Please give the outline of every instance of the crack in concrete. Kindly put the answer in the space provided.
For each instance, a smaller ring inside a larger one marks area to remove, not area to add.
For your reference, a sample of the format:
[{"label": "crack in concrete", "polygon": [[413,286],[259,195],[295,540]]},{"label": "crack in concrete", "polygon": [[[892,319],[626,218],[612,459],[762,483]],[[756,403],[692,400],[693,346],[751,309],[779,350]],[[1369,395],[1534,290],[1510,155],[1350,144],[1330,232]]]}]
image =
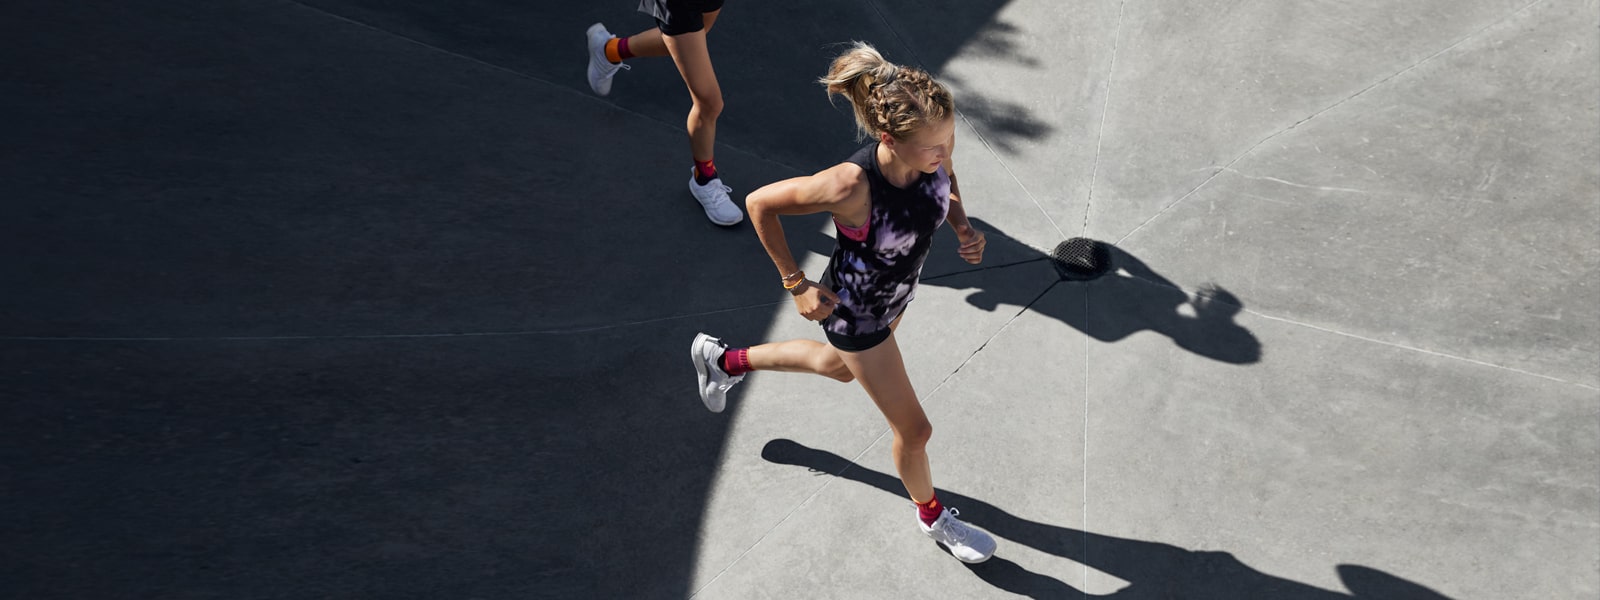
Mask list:
[{"label": "crack in concrete", "polygon": [[1090,340],[1092,336],[1088,334],[1089,320],[1091,316],[1092,294],[1092,286],[1086,286],[1084,292],[1084,308],[1083,365],[1084,400],[1083,413],[1083,448],[1081,458],[1083,469],[1083,490],[1081,498],[1081,545],[1085,558],[1081,561],[1082,571],[1080,581],[1087,583],[1089,579],[1089,566],[1093,561],[1088,555],[1090,547],[1088,531],[1092,530],[1089,521],[1089,487],[1090,415],[1090,365],[1089,354],[1091,347]]},{"label": "crack in concrete", "polygon": [[565,335],[591,332],[756,309],[775,307],[786,302],[778,301],[700,312],[644,319],[613,324],[541,330],[373,334],[323,335],[237,336],[170,336],[122,337],[24,336],[0,336],[0,342],[13,341],[56,342],[206,342],[229,341],[304,341],[410,339],[484,337],[509,337],[543,335]]},{"label": "crack in concrete", "polygon": [[1119,10],[1116,31],[1113,38],[1113,49],[1106,79],[1106,95],[1103,106],[1101,120],[1097,136],[1096,153],[1091,174],[1091,178],[1080,235],[1086,235],[1092,213],[1092,205],[1102,151],[1106,123],[1108,118],[1113,87],[1116,59],[1120,43],[1120,36],[1123,28],[1125,7],[1126,1],[1119,2]]},{"label": "crack in concrete", "polygon": [[[265,336],[0,336],[0,342],[18,341],[41,342],[204,342],[227,341],[292,341],[401,339],[528,336],[537,335],[563,335],[584,333],[758,309],[764,309],[786,304],[786,300],[758,303],[706,311],[662,316],[609,324],[551,329],[461,332],[352,334],[340,335],[309,334]],[[1044,261],[1045,256],[1016,262],[969,269],[923,278],[922,281],[933,281],[992,270],[1004,269]]]},{"label": "crack in concrete", "polygon": [[1371,338],[1356,334],[1327,328],[1282,317],[1265,314],[1246,308],[1241,308],[1242,311],[1258,317],[1359,340],[1400,349],[1507,371],[1600,392],[1600,387],[1516,368],[1452,354]]},{"label": "crack in concrete", "polygon": [[1238,170],[1223,166],[1223,171],[1232,173],[1247,179],[1262,181],[1267,181],[1295,187],[1323,191],[1353,193],[1367,195],[1379,195],[1384,193],[1358,189],[1327,186],[1318,186],[1298,183],[1270,176],[1251,175]]},{"label": "crack in concrete", "polygon": [[1391,347],[1503,370],[1591,390],[1600,391],[1600,387],[1578,382],[1461,356],[1367,337],[1352,333],[1327,328],[1287,318],[1267,314],[1211,296],[1204,296],[1197,292],[1192,292],[1179,286],[1163,284],[1132,275],[1127,277],[1143,284],[1171,289],[1182,292],[1191,299],[1198,299],[1204,297],[1207,301],[1234,307],[1241,311],[1261,318]]},{"label": "crack in concrete", "polygon": [[[920,278],[919,281],[925,282],[938,280],[986,271],[1006,268],[1048,260],[1047,257],[1041,256],[1041,257],[1003,264],[999,265],[987,266]],[[1045,251],[1040,250],[1041,254]]]},{"label": "crack in concrete", "polygon": [[1546,0],[1535,0],[1476,30],[1446,47],[1433,53],[1411,65],[1375,82],[1347,97],[1312,114],[1260,140],[1179,198],[1168,204],[1119,239],[1116,243],[1120,244],[1133,235],[1208,184],[1239,161],[1248,156],[1265,143],[1306,123],[1360,96],[1425,64],[1500,25]]}]

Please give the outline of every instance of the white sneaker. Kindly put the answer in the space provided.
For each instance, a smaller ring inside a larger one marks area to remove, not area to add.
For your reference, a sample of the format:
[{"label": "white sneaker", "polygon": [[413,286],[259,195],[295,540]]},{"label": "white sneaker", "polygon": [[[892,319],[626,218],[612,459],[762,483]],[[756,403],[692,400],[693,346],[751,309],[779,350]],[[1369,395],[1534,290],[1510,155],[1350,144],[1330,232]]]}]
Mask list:
[{"label": "white sneaker", "polygon": [[613,37],[601,23],[595,23],[589,27],[586,34],[588,51],[588,62],[587,75],[589,84],[595,93],[602,96],[608,95],[611,88],[612,80],[617,71],[621,69],[632,69],[628,65],[620,63],[611,63],[605,54],[605,47],[608,41]]},{"label": "white sneaker", "polygon": [[725,409],[726,393],[731,387],[744,379],[745,375],[729,376],[720,366],[720,360],[728,345],[715,338],[703,333],[698,333],[691,346],[692,357],[698,376],[699,392],[703,402],[711,412],[720,413]]},{"label": "white sneaker", "polygon": [[965,563],[980,563],[990,559],[998,546],[992,536],[957,519],[959,511],[946,507],[940,516],[931,527],[922,523],[918,516],[918,524],[923,533],[943,545],[959,560]]},{"label": "white sneaker", "polygon": [[703,207],[708,218],[717,225],[726,226],[734,225],[742,221],[743,213],[731,200],[729,196],[731,188],[723,184],[719,177],[710,181],[704,186],[699,185],[694,176],[694,168],[691,166],[691,177],[689,181],[689,187],[691,192]]}]

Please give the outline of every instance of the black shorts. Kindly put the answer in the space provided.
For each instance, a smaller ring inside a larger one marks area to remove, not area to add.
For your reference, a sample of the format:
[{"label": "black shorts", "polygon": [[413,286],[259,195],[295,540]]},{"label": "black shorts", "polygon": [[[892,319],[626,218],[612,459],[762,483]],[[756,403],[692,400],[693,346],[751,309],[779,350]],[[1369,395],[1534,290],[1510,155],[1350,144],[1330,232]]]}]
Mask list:
[{"label": "black shorts", "polygon": [[703,14],[720,10],[724,4],[723,0],[641,0],[638,10],[654,17],[663,35],[672,36],[696,32],[704,29]]},{"label": "black shorts", "polygon": [[859,352],[868,350],[886,341],[893,332],[888,328],[866,334],[852,335],[838,334],[824,328],[824,332],[829,344],[840,350],[851,352]]}]

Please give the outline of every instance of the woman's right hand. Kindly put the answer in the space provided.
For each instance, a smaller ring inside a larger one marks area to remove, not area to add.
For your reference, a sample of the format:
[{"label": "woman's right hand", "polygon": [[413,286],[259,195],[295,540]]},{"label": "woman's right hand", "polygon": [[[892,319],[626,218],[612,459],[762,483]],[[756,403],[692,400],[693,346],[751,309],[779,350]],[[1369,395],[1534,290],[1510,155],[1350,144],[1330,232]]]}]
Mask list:
[{"label": "woman's right hand", "polygon": [[792,294],[796,302],[800,314],[810,321],[820,321],[828,317],[835,309],[839,302],[837,295],[825,287],[805,279]]}]

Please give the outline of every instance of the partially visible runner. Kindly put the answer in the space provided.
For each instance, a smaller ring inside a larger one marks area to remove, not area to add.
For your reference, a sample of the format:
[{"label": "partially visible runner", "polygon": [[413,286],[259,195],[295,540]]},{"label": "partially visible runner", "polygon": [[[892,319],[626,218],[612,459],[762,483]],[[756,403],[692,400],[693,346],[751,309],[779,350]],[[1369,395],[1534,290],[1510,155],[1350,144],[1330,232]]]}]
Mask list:
[{"label": "partially visible runner", "polygon": [[[877,139],[842,163],[813,175],[771,183],[748,195],[746,202],[755,230],[803,317],[821,323],[828,345],[804,338],[737,349],[701,332],[691,346],[702,401],[713,413],[724,410],[727,391],[750,371],[769,370],[819,374],[844,382],[858,381],[886,418],[894,434],[892,452],[896,470],[917,509],[920,531],[943,544],[962,562],[982,562],[992,555],[997,545],[991,536],[958,520],[958,511],[942,506],[935,494],[926,447],[933,431],[908,377],[894,332],[914,295],[934,230],[947,221],[960,239],[959,255],[972,265],[981,262],[986,242],[983,233],[972,227],[965,212],[951,161],[955,128],[953,100],[948,88],[920,69],[889,64],[871,45],[860,42],[832,62],[828,75],[821,80],[830,95],[843,95],[852,104],[861,133]],[[791,254],[778,216],[820,213],[830,212],[838,232],[837,243],[820,283],[808,279]]]},{"label": "partially visible runner", "polygon": [[720,13],[724,0],[642,0],[638,11],[653,15],[658,26],[625,38],[613,37],[600,22],[589,27],[586,34],[588,53],[587,77],[593,91],[602,96],[608,95],[615,75],[619,69],[631,69],[623,61],[629,58],[671,56],[687,86],[693,103],[688,115],[687,124],[693,164],[689,188],[713,223],[729,227],[742,221],[744,215],[729,198],[730,188],[723,184],[713,160],[716,121],[723,107],[722,97],[708,51],[706,37]]}]

